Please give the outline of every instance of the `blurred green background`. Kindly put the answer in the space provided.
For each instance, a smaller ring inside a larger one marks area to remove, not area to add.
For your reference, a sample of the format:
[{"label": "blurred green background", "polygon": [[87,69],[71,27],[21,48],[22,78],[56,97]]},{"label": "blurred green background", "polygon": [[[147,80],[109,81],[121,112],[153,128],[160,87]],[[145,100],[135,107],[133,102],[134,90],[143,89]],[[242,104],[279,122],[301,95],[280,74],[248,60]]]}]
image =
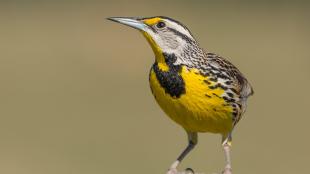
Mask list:
[{"label": "blurred green background", "polygon": [[[152,51],[140,33],[130,28],[105,20],[108,16],[146,16],[165,15],[179,20],[188,26],[203,48],[229,58],[247,77],[254,87],[255,95],[249,99],[247,112],[235,130],[232,155],[234,172],[238,174],[285,173],[309,173],[308,167],[310,150],[309,129],[310,116],[309,112],[310,66],[310,4],[305,1],[261,1],[257,2],[245,1],[163,1],[68,1],[12,1],[0,1],[0,174],[72,174],[141,173],[154,174],[165,173],[168,167],[186,145],[186,136],[184,131],[166,117],[157,105],[149,89],[148,80],[148,73],[154,58]],[[224,156],[221,148],[219,135],[209,134],[200,134],[199,145],[183,162],[180,168],[192,167],[198,172],[209,174],[221,171],[224,165]]]}]

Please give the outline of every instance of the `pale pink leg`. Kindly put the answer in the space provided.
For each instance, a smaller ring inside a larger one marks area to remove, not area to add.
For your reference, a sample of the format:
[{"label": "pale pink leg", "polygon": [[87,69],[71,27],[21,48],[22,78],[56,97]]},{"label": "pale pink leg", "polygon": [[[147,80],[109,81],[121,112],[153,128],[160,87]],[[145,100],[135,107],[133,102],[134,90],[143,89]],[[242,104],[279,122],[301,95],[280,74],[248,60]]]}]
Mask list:
[{"label": "pale pink leg", "polygon": [[223,172],[221,173],[226,174],[232,174],[231,159],[230,155],[231,141],[231,135],[229,134],[227,138],[224,139],[223,137],[223,141],[224,140],[222,145],[224,150],[225,158],[225,160],[226,164]]}]

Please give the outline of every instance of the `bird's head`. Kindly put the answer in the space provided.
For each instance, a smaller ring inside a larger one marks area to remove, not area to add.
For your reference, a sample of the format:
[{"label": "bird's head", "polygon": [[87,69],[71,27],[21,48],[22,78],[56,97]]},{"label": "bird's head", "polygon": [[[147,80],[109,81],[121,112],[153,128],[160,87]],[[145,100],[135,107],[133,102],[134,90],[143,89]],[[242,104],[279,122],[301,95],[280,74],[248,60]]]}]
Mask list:
[{"label": "bird's head", "polygon": [[186,56],[190,56],[191,52],[195,52],[196,53],[200,51],[199,47],[191,33],[186,26],[175,20],[170,18],[161,16],[155,17],[140,18],[132,17],[112,17],[108,19],[131,27],[140,30],[150,44],[156,56],[156,60],[159,62],[164,61],[162,54],[175,54],[178,58],[176,63],[181,63],[185,61],[190,61],[186,60]]}]

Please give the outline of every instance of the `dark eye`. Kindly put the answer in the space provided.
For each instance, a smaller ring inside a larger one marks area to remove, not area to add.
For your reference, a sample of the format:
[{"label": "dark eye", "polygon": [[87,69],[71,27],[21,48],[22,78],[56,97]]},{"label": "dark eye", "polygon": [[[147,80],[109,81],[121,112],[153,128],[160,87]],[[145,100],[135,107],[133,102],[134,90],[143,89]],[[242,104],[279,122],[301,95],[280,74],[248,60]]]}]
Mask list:
[{"label": "dark eye", "polygon": [[167,25],[163,22],[158,22],[156,25],[157,28],[163,28]]}]

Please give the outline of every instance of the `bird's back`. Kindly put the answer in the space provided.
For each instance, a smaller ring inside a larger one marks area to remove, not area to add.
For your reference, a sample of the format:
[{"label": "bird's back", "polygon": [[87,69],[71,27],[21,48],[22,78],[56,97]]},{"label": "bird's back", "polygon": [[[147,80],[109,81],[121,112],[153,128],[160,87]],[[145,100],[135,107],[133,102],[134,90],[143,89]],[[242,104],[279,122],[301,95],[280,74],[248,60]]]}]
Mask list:
[{"label": "bird's back", "polygon": [[233,121],[235,125],[240,119],[242,115],[246,108],[246,101],[248,97],[254,94],[253,88],[243,74],[230,62],[226,59],[216,54],[212,53],[206,53],[205,55],[206,63],[208,68],[204,72],[208,74],[211,78],[210,79],[216,82],[216,85],[223,88],[225,90],[225,94],[222,96],[224,100],[232,105],[236,111],[234,114]]}]

